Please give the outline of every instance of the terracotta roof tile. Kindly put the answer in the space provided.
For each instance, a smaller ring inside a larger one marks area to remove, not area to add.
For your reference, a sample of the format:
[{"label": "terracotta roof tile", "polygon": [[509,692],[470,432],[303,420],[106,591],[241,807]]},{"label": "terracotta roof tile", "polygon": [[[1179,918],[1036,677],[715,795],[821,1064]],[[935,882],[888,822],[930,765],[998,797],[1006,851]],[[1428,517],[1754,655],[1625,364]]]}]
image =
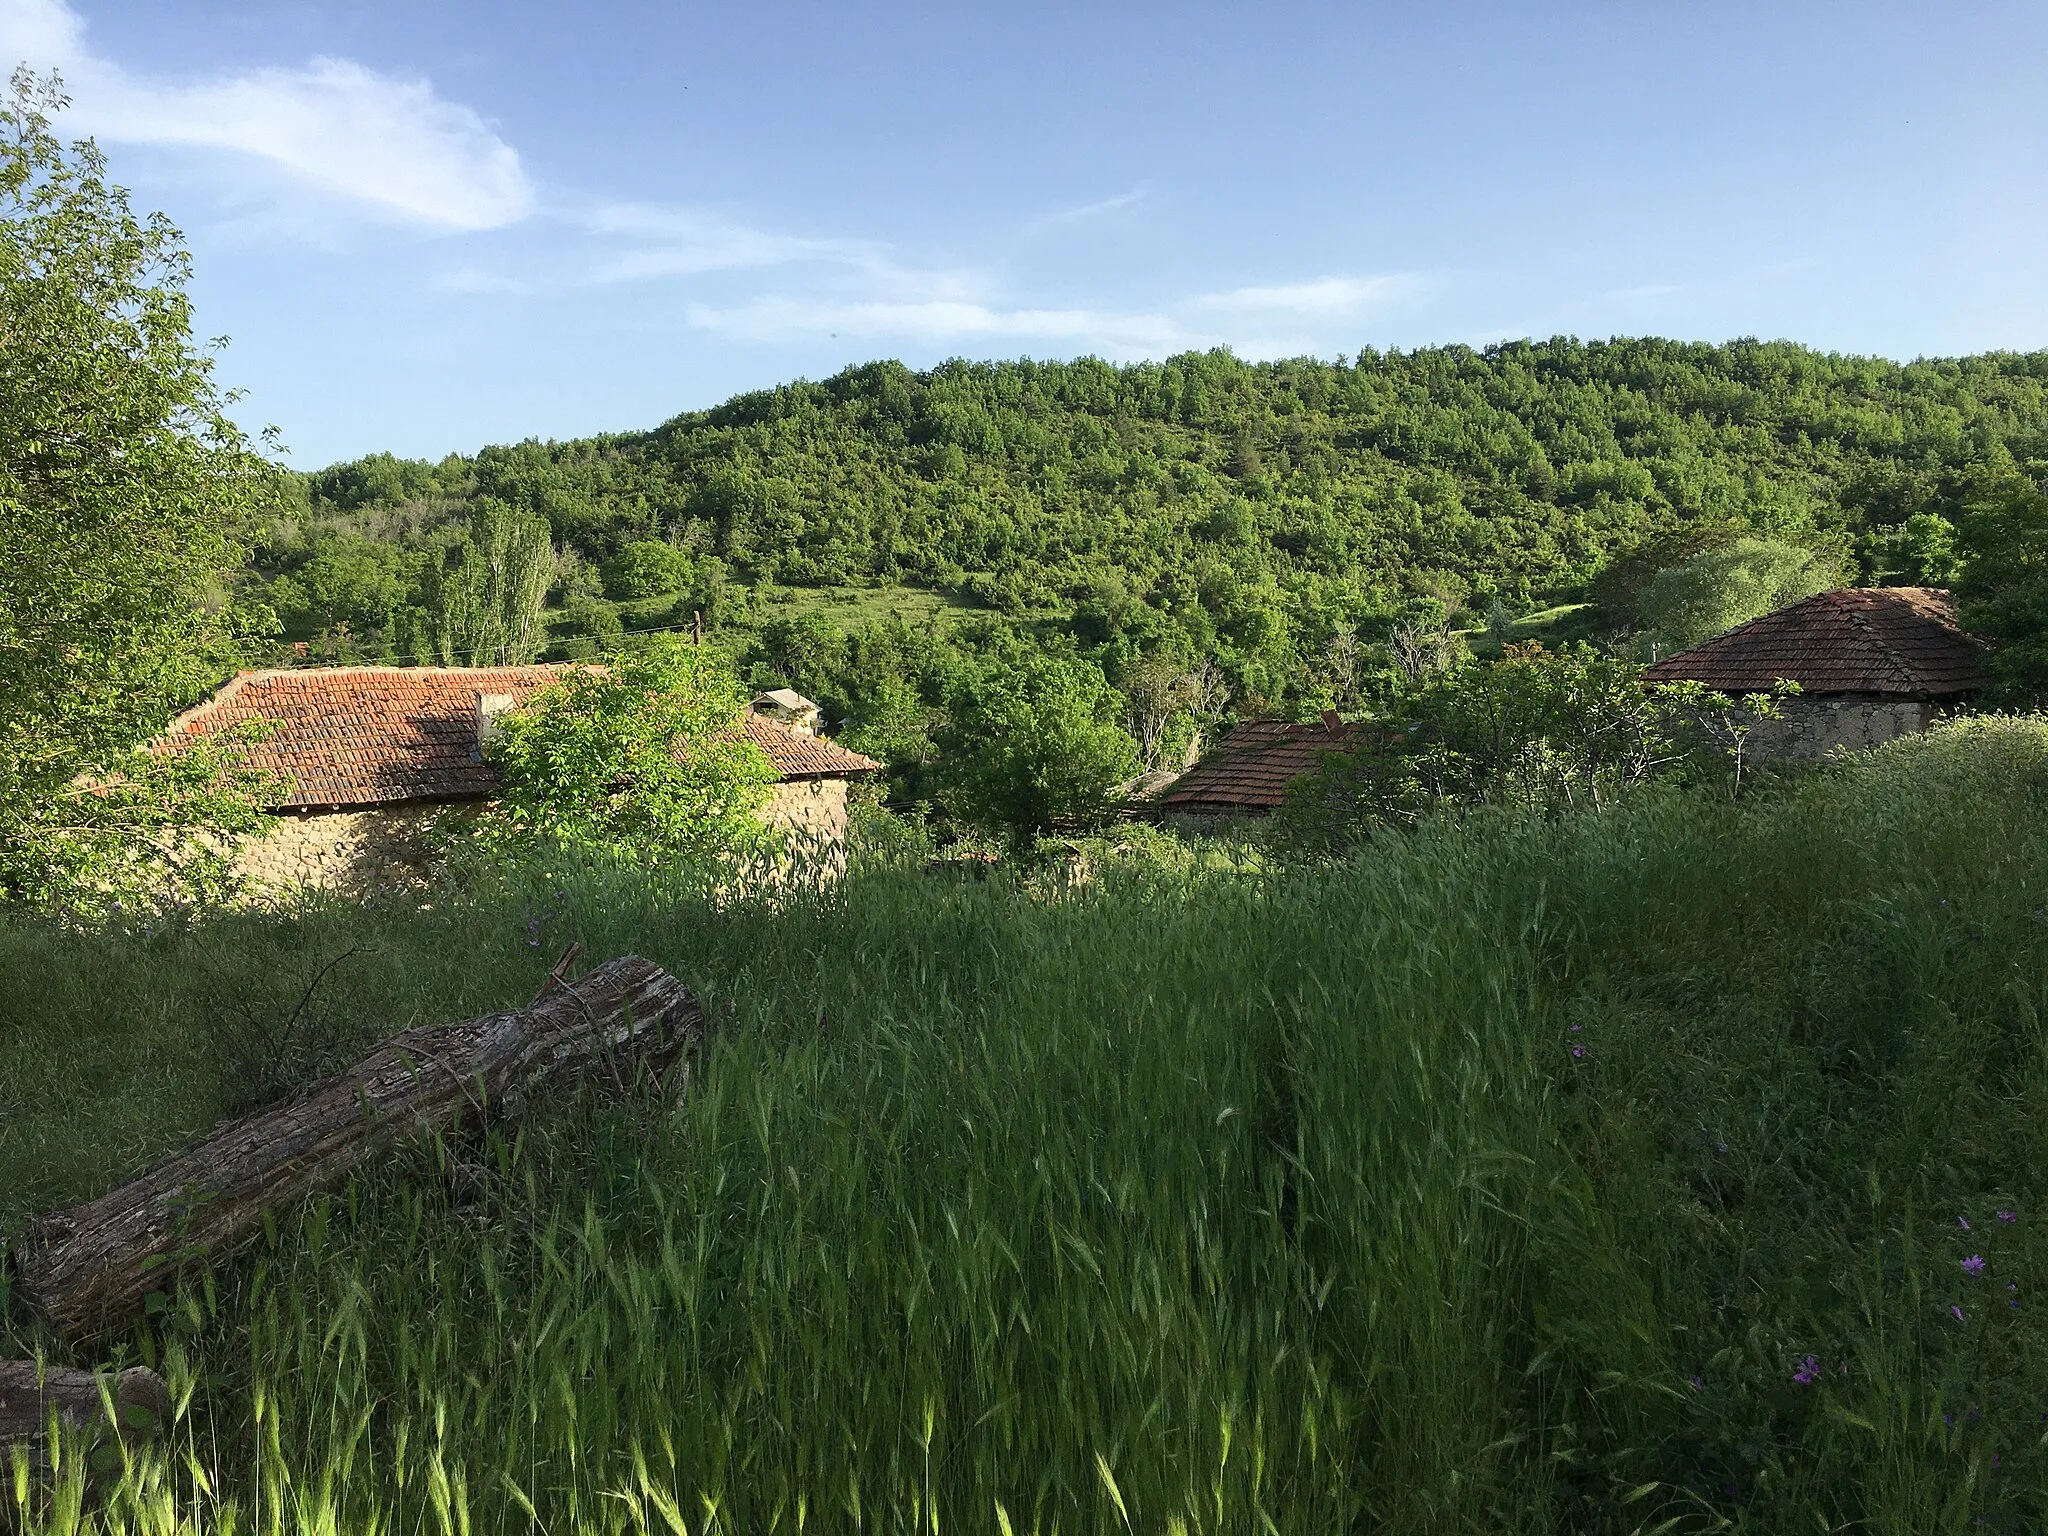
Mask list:
[{"label": "terracotta roof tile", "polygon": [[1957,627],[1950,595],[1938,588],[1837,589],[1789,606],[1653,664],[1645,674],[1653,682],[1695,681],[1731,695],[1769,691],[1779,679],[1798,683],[1804,693],[1926,697],[1954,696],[1978,690],[1987,684],[1982,645]]},{"label": "terracotta roof tile", "polygon": [[1324,724],[1258,720],[1239,725],[1147,807],[1150,811],[1206,813],[1271,810],[1282,803],[1288,783],[1316,771],[1325,753],[1350,749],[1364,728],[1348,723],[1333,730]]},{"label": "terracotta roof tile", "polygon": [[744,721],[745,733],[765,750],[782,781],[840,776],[881,770],[883,764],[840,746],[825,738],[802,732],[756,714],[749,714]]},{"label": "terracotta roof tile", "polygon": [[[402,802],[485,798],[497,792],[497,773],[477,752],[475,712],[477,694],[511,694],[517,704],[563,673],[562,667],[412,668],[370,667],[242,672],[211,698],[176,718],[152,747],[166,752],[252,719],[269,720],[275,729],[250,754],[252,765],[275,774],[289,787],[273,808],[358,807]],[[782,780],[835,777],[876,770],[882,765],[827,741],[749,714],[743,731],[765,751]]]}]

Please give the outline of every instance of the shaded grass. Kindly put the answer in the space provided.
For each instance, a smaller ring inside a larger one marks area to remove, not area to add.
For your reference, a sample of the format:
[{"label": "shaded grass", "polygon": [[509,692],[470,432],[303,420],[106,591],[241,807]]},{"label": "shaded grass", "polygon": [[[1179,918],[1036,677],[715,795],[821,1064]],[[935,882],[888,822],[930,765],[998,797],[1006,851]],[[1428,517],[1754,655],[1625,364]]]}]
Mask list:
[{"label": "shaded grass", "polygon": [[1985,722],[1906,742],[1737,806],[1658,792],[1595,820],[1476,819],[1391,839],[1341,867],[1232,878],[1113,871],[1066,899],[877,870],[818,895],[716,908],[621,874],[573,873],[537,896],[481,889],[422,914],[317,906],[125,936],[14,928],[0,936],[0,1220],[93,1191],[207,1118],[228,1095],[220,1002],[281,1009],[316,961],[351,948],[303,1066],[355,1033],[519,1001],[572,934],[593,953],[646,952],[702,988],[722,1026],[686,1097],[585,1105],[469,1145],[433,1147],[281,1222],[275,1239],[123,1343],[191,1390],[174,1461],[137,1466],[116,1501],[133,1524],[218,1523],[225,1506],[275,1528],[480,1529],[1546,1530],[2033,1529],[2048,1519],[2039,1437],[2048,1351],[2033,1294],[2047,1163],[2048,738],[2037,724]]}]

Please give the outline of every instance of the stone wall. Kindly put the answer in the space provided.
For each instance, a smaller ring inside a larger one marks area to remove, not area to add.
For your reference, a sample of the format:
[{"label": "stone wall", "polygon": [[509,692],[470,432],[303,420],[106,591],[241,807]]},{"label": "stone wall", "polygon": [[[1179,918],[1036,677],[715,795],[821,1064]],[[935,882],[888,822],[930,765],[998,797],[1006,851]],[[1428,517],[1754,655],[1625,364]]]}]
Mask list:
[{"label": "stone wall", "polygon": [[758,814],[767,825],[843,845],[849,826],[847,781],[840,778],[821,779],[784,781],[773,786],[769,800]]},{"label": "stone wall", "polygon": [[[454,805],[398,806],[362,811],[278,814],[267,836],[242,839],[235,853],[235,868],[255,894],[281,894],[294,889],[321,888],[359,895],[422,884],[431,863],[435,827],[451,818],[466,819],[477,814],[478,802]],[[849,822],[847,780],[832,778],[777,783],[758,815],[769,826],[791,832],[800,852],[822,853],[828,867],[842,867]]]},{"label": "stone wall", "polygon": [[467,805],[408,805],[353,812],[287,812],[276,815],[267,835],[242,839],[235,854],[236,871],[258,893],[280,893],[309,886],[365,895],[381,889],[401,889],[422,883],[431,862],[432,828],[448,819],[474,816],[474,808]]},{"label": "stone wall", "polygon": [[1749,739],[1748,750],[1753,758],[1819,759],[1837,747],[1860,751],[1927,728],[1934,718],[1935,706],[1921,701],[1886,697],[1827,697],[1793,696],[1782,701],[1780,718],[1758,723]]}]

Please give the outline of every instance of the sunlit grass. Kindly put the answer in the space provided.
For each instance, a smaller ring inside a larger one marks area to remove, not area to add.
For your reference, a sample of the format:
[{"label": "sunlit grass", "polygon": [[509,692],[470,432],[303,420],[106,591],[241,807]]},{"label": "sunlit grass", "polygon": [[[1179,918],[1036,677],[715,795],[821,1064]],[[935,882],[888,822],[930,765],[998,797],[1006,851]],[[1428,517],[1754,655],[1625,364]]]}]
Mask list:
[{"label": "sunlit grass", "polygon": [[687,1092],[584,1105],[459,1146],[429,1147],[280,1222],[275,1237],[113,1350],[160,1363],[186,1406],[167,1443],[94,1493],[108,1527],[164,1531],[1596,1531],[1744,1529],[2033,1530],[2048,1520],[2040,1430],[2048,1347],[2035,1298],[2047,1177],[2048,735],[1997,721],[1908,742],[1741,805],[1655,793],[1599,820],[1478,819],[1387,840],[1338,869],[1117,869],[1063,893],[881,869],[824,892],[711,906],[619,874],[579,873],[532,897],[483,889],[424,914],[325,907],[126,937],[0,930],[0,1220],[93,1191],[214,1113],[222,998],[281,999],[305,964],[355,946],[327,1009],[334,1037],[521,1000],[564,943],[652,955],[704,990],[720,1029]]}]

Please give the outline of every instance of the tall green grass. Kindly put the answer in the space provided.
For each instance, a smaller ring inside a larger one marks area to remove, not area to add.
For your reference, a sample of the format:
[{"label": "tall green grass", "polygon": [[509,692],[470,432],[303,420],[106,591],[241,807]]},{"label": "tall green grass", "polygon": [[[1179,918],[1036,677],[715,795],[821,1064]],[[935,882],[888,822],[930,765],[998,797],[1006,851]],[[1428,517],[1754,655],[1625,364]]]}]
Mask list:
[{"label": "tall green grass", "polygon": [[[251,1072],[304,1073],[377,1031],[522,1000],[563,943],[652,955],[701,988],[720,1027],[685,1091],[581,1103],[468,1144],[431,1146],[278,1223],[276,1234],[113,1348],[164,1368],[184,1405],[166,1447],[101,1477],[79,1519],[143,1531],[1238,1531],[2033,1530],[2048,1522],[2048,1331],[2041,1322],[2048,1184],[2048,730],[1993,720],[1902,743],[1736,805],[1657,792],[1596,819],[1476,818],[1392,838],[1333,868],[1177,875],[1113,868],[1062,896],[883,869],[820,891],[717,904],[621,875],[573,874],[535,895],[480,888],[421,913],[328,906],[176,923],[151,935],[0,930],[0,1222],[95,1191],[237,1100]],[[276,1024],[342,953],[282,1044]]]}]

